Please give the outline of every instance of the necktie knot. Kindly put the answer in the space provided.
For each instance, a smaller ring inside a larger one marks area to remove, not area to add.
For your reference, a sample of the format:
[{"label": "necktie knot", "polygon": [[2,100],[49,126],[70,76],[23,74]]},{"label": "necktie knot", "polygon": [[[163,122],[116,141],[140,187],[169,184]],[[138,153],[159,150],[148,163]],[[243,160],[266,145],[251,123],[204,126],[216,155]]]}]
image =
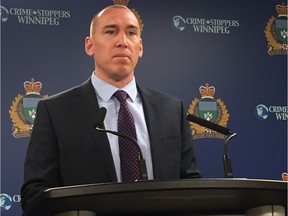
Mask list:
[{"label": "necktie knot", "polygon": [[114,94],[114,95],[120,103],[126,101],[126,100],[128,96],[128,95],[125,91],[121,90],[117,90]]}]

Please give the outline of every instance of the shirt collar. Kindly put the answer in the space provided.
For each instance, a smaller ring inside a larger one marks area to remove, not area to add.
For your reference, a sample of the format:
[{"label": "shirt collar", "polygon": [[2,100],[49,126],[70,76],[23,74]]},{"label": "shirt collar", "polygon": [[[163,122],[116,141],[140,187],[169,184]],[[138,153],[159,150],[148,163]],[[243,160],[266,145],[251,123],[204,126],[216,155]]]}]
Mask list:
[{"label": "shirt collar", "polygon": [[[93,73],[91,77],[92,84],[96,93],[96,94],[99,98],[105,102],[107,102],[111,99],[113,95],[119,88],[116,87],[100,79],[96,76],[94,72]],[[122,90],[124,90],[129,96],[129,97],[133,103],[136,99],[137,95],[137,90],[135,78],[134,76],[133,79],[127,85],[120,89]]]}]

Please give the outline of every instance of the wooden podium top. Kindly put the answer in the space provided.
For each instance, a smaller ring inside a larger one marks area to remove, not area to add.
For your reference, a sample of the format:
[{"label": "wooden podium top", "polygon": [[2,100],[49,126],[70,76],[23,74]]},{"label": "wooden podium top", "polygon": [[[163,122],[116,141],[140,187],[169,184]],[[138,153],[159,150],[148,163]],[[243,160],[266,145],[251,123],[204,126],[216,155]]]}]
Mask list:
[{"label": "wooden podium top", "polygon": [[158,180],[129,183],[110,183],[81,185],[53,188],[46,190],[38,201],[28,214],[32,216],[37,215],[46,216],[74,210],[84,210],[96,212],[97,214],[136,213],[150,214],[154,213],[182,213],[213,214],[240,214],[251,208],[268,205],[281,205],[286,207],[287,199],[287,182],[270,180],[238,179],[190,179],[188,180],[162,181]]}]

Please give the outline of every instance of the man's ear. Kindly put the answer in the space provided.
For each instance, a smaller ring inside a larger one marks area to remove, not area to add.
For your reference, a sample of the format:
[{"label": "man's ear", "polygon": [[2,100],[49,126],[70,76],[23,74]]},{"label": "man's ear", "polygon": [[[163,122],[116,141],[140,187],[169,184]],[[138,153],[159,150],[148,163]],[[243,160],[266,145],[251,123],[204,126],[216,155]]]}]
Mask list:
[{"label": "man's ear", "polygon": [[94,54],[93,51],[93,42],[91,37],[86,37],[85,40],[85,50],[87,54],[87,55],[92,56]]},{"label": "man's ear", "polygon": [[139,58],[142,58],[143,54],[143,46],[142,39],[140,39],[140,47]]}]

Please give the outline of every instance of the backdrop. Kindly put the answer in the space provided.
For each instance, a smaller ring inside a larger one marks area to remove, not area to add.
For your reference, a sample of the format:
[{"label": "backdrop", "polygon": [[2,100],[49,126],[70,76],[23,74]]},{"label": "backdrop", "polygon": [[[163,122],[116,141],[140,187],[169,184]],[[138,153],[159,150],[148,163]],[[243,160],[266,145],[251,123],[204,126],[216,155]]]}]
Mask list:
[{"label": "backdrop", "polygon": [[[220,0],[216,1],[184,0],[130,0],[128,6],[134,10],[144,28],[143,34],[144,54],[136,69],[136,80],[147,86],[181,98],[186,106],[187,113],[191,113],[227,127],[238,135],[230,142],[228,149],[232,162],[234,178],[281,179],[281,174],[287,172],[287,17],[287,7],[277,0],[264,1],[260,0],[235,2]],[[84,50],[84,39],[89,33],[90,21],[96,11],[108,5],[113,4],[113,0],[41,0],[2,0],[1,5],[1,215],[14,216],[21,214],[19,191],[23,182],[23,166],[31,129],[35,115],[35,108],[39,99],[49,96],[84,82],[92,73],[94,64],[91,58],[87,56]],[[223,155],[223,136],[194,124],[190,124],[193,130],[195,147],[198,164],[204,178],[223,178],[224,174],[222,161]]]}]

